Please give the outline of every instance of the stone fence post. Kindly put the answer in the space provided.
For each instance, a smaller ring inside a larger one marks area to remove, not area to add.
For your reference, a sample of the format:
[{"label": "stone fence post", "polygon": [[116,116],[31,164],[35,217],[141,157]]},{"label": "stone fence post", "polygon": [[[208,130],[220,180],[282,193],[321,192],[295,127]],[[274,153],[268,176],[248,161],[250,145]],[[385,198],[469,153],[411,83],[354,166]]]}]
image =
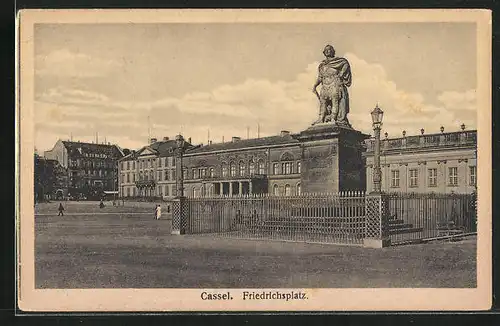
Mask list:
[{"label": "stone fence post", "polygon": [[381,248],[390,246],[391,242],[389,232],[389,219],[388,200],[385,194],[379,193],[366,194],[365,205],[365,235],[363,243],[363,247],[374,248]]},{"label": "stone fence post", "polygon": [[187,198],[183,197],[177,197],[173,199],[172,206],[172,220],[171,224],[172,226],[171,230],[171,234],[180,235],[186,234],[188,227],[188,221],[189,215],[187,202]]}]

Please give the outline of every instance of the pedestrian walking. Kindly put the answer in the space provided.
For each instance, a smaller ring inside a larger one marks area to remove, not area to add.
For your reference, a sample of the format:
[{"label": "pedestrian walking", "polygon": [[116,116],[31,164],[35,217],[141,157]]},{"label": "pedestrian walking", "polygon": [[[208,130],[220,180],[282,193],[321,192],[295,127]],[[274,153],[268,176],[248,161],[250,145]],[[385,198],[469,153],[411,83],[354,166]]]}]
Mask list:
[{"label": "pedestrian walking", "polygon": [[101,198],[99,206],[101,209],[105,207],[105,206],[102,199]]},{"label": "pedestrian walking", "polygon": [[155,211],[155,219],[158,220],[160,219],[161,215],[161,206],[159,205],[157,205]]},{"label": "pedestrian walking", "polygon": [[59,210],[58,216],[64,216],[64,215],[63,211],[65,210],[61,202],[58,209],[58,212]]}]

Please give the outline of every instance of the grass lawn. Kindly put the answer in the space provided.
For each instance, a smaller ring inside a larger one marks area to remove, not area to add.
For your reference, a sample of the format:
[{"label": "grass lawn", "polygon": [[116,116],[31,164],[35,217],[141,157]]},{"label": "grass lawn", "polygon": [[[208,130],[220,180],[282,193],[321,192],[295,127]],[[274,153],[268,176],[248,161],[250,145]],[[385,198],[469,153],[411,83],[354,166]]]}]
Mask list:
[{"label": "grass lawn", "polygon": [[153,219],[154,203],[114,207],[98,208],[98,203],[71,203],[67,205],[64,217],[57,217],[58,202],[38,206],[35,221],[36,288],[249,288],[289,288],[404,287],[476,287],[476,238],[470,238],[456,242],[439,242],[415,245],[398,246],[381,249],[315,244],[216,238],[208,235],[198,236],[193,235],[177,236],[170,234],[170,220],[167,214],[159,222]]}]

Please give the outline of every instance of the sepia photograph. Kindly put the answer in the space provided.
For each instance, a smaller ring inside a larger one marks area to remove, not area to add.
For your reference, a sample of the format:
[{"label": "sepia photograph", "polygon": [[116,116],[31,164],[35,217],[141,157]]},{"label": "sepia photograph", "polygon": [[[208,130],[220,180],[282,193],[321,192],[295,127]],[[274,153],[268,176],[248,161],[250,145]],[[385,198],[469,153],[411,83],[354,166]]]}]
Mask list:
[{"label": "sepia photograph", "polygon": [[394,310],[489,310],[491,295],[491,13],[483,10],[146,10],[26,10],[18,17],[17,200],[18,303],[23,311],[257,311]]}]

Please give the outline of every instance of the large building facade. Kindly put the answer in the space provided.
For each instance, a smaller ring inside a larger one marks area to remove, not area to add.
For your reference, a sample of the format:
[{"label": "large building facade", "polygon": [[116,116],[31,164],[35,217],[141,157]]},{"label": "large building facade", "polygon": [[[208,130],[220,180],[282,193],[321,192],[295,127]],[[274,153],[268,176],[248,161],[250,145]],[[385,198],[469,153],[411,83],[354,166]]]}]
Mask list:
[{"label": "large building facade", "polygon": [[56,160],[68,172],[68,186],[67,193],[75,196],[81,194],[86,196],[94,194],[95,195],[103,191],[117,191],[118,187],[117,178],[117,161],[125,155],[121,148],[115,145],[66,141],[58,140],[52,149],[44,152],[44,158],[52,160]]},{"label": "large building facade", "polygon": [[293,195],[301,193],[301,149],[299,141],[287,131],[282,131],[279,135],[254,139],[243,140],[238,137],[233,137],[231,142],[205,145],[191,148],[186,151],[183,158],[185,195],[192,197],[211,195],[240,195],[270,193],[276,195]]},{"label": "large building facade", "polygon": [[[476,190],[477,174],[477,134],[476,130],[467,131],[462,124],[462,130],[455,132],[444,132],[443,127],[441,133],[425,134],[423,128],[420,135],[409,136],[403,131],[403,136],[396,138],[386,138],[381,140],[381,154],[380,159],[382,175],[381,188],[383,192],[448,193],[471,193]],[[366,189],[368,193],[373,190],[373,159],[374,139],[366,140],[367,148],[364,154],[366,161],[367,185]]]},{"label": "large building facade", "polygon": [[[123,198],[130,198],[134,197],[149,198],[159,197],[163,198],[174,197],[176,194],[176,166],[175,157],[176,145],[175,141],[165,137],[162,141],[152,138],[149,145],[143,147],[137,151],[133,151],[128,155],[119,160],[118,169],[119,196]],[[186,149],[192,146],[188,143],[186,143]]]},{"label": "large building facade", "polygon": [[[270,194],[280,196],[289,196],[304,193],[304,169],[310,164],[305,160],[315,160],[304,153],[308,150],[300,140],[300,135],[282,131],[279,135],[250,139],[242,139],[235,137],[229,142],[193,146],[186,141],[182,162],[184,189],[184,195],[190,197],[200,197],[217,195],[234,196],[253,194]],[[470,193],[475,190],[477,174],[476,165],[476,131],[463,131],[434,134],[425,134],[381,139],[381,148],[382,190],[386,192],[405,192]],[[171,198],[176,196],[176,173],[179,162],[176,158],[176,142],[165,137],[163,141],[152,140],[150,144],[120,160],[119,169],[119,183],[120,197],[156,197]],[[366,139],[362,156],[356,159],[359,163],[355,168],[363,171],[357,178],[361,178],[363,186],[361,191],[372,192],[374,139]],[[338,174],[339,178],[346,178],[342,174]],[[345,171],[349,170],[341,167]]]}]

